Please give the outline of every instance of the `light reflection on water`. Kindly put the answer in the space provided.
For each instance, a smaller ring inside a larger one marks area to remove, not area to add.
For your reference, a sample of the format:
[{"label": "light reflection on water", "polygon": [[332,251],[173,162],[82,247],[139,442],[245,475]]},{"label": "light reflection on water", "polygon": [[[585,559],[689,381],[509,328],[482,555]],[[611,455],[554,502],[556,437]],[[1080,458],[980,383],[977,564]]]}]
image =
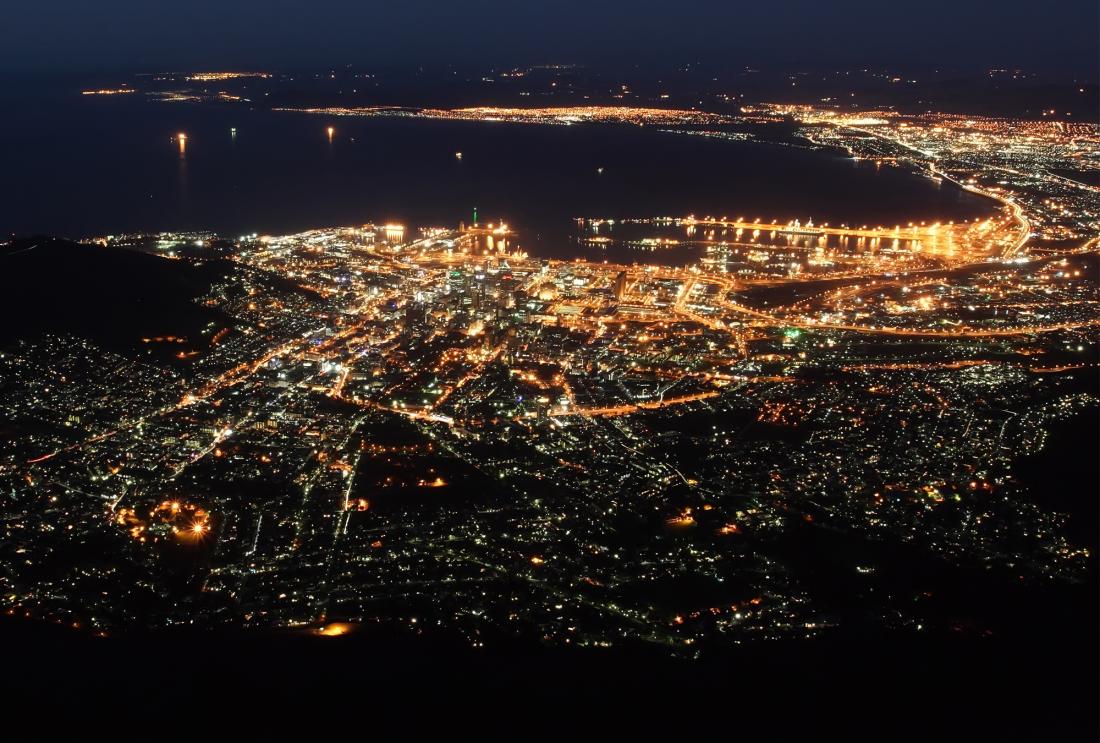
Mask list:
[{"label": "light reflection on water", "polygon": [[[250,110],[242,106],[150,102],[134,97],[57,96],[30,108],[17,106],[0,123],[0,157],[7,175],[0,183],[0,233],[46,233],[77,237],[135,231],[210,229],[229,235],[255,232],[280,234],[326,225],[357,224],[458,225],[477,207],[482,222],[506,220],[519,230],[519,248],[546,257],[591,256],[592,249],[577,238],[576,216],[635,217],[740,212],[795,218],[891,224],[912,219],[962,219],[990,213],[981,199],[892,168],[875,168],[822,152],[662,133],[650,128],[590,125],[565,127],[393,119],[343,119],[330,136],[326,120],[307,115]],[[665,250],[635,250],[633,261],[664,260]]]}]

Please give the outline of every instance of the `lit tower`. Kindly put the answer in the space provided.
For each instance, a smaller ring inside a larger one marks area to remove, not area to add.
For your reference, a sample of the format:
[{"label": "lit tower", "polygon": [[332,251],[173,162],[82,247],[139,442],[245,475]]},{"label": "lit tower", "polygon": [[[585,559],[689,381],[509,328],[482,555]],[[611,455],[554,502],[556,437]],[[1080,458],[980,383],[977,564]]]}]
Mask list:
[{"label": "lit tower", "polygon": [[620,302],[622,302],[626,294],[627,284],[627,271],[621,271],[616,277],[613,288],[615,299]]}]

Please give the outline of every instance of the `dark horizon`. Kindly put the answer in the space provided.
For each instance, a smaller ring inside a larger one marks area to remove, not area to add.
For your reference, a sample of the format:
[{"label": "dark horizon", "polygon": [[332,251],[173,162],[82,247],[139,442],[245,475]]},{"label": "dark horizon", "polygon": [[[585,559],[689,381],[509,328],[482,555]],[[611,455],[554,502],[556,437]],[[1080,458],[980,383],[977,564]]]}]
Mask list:
[{"label": "dark horizon", "polygon": [[450,65],[472,67],[569,63],[620,69],[662,70],[690,63],[721,71],[753,66],[787,70],[880,67],[907,70],[958,70],[961,74],[1002,67],[1089,81],[1097,78],[1097,6],[1083,0],[1063,2],[1059,11],[1023,0],[884,4],[850,0],[826,4],[797,0],[766,4],[726,3],[698,0],[677,4],[673,15],[663,3],[614,1],[597,7],[568,0],[543,8],[518,7],[496,0],[479,0],[463,4],[440,4],[419,0],[395,6],[332,1],[324,6],[244,0],[228,6],[203,0],[166,9],[128,0],[114,0],[89,7],[71,0],[57,0],[8,10],[9,43],[0,52],[0,66],[10,73],[42,72],[95,74],[182,69],[245,68],[281,69],[356,66],[395,68]]}]

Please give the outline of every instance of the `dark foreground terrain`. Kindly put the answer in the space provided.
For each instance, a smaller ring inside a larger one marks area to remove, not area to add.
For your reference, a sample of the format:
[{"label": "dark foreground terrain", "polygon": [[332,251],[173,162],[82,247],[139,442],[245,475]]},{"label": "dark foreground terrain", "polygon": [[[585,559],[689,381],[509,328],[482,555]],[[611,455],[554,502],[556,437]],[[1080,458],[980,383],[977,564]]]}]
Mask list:
[{"label": "dark foreground terrain", "polygon": [[338,639],[299,634],[164,632],[100,639],[49,626],[7,621],[0,632],[0,648],[6,667],[2,691],[10,740],[40,740],[97,730],[117,739],[158,740],[165,739],[312,740],[440,733],[449,738],[559,739],[593,735],[618,739],[697,739],[710,734],[732,739],[747,735],[766,740],[807,740],[838,733],[850,740],[1096,740],[1097,729],[1096,637],[1054,633],[1022,643],[1009,637],[983,642],[933,635],[918,641],[892,634],[830,635],[827,640],[752,646],[693,662],[673,660],[657,654],[550,650],[524,645],[500,645],[489,651],[466,650],[444,638],[363,632]]}]

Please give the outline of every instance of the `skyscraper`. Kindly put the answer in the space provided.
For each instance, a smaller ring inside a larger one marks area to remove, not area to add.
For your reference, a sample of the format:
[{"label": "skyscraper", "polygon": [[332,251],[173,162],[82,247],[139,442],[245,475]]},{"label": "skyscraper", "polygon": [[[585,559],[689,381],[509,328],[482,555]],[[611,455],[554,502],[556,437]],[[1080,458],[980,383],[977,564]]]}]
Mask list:
[{"label": "skyscraper", "polygon": [[616,278],[613,287],[613,292],[616,300],[622,302],[625,296],[627,287],[627,275],[626,271],[621,271]]}]

